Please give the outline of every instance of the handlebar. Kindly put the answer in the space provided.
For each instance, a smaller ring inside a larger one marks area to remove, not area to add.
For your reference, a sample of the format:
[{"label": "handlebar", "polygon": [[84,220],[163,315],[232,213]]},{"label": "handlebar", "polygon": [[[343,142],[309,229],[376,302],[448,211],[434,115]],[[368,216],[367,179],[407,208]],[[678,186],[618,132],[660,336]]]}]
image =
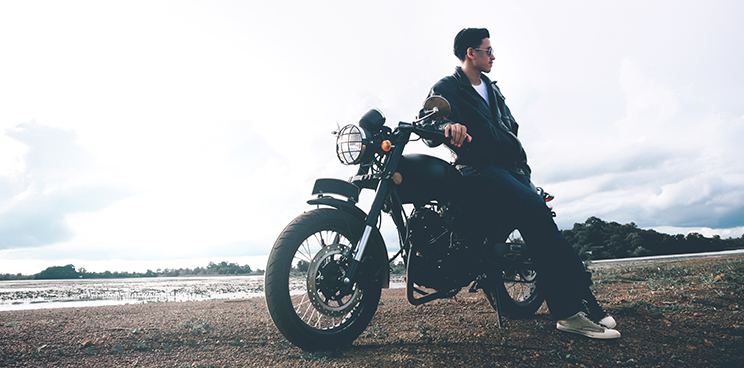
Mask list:
[{"label": "handlebar", "polygon": [[439,129],[426,127],[416,123],[423,121],[420,119],[418,119],[412,123],[400,122],[398,128],[402,130],[407,130],[417,134],[421,137],[425,139],[440,139],[444,140],[446,139],[445,135],[443,131]]},{"label": "handlebar", "polygon": [[415,131],[418,135],[425,139],[432,140],[442,140],[446,142],[447,138],[445,135],[444,131],[439,129],[421,127]]}]

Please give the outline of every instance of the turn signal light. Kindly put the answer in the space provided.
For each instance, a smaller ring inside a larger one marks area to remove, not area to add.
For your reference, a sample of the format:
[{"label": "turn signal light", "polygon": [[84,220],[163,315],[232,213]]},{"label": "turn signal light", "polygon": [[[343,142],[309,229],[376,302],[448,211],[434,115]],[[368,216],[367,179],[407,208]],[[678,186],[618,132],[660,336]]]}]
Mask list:
[{"label": "turn signal light", "polygon": [[390,151],[392,147],[392,143],[388,140],[385,140],[381,142],[381,149],[386,152],[388,152]]},{"label": "turn signal light", "polygon": [[400,185],[401,184],[403,179],[401,174],[399,172],[395,172],[392,177],[393,181],[396,185]]}]

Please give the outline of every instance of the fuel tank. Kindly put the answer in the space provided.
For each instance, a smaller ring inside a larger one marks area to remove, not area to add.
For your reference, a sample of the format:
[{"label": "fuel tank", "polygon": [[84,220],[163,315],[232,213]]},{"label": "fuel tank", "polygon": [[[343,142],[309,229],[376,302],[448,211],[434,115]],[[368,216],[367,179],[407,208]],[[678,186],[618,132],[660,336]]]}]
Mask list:
[{"label": "fuel tank", "polygon": [[397,173],[396,188],[402,202],[406,203],[421,204],[433,200],[444,203],[453,199],[462,184],[463,178],[454,166],[443,160],[432,156],[420,154],[411,154],[402,156],[398,166]]}]

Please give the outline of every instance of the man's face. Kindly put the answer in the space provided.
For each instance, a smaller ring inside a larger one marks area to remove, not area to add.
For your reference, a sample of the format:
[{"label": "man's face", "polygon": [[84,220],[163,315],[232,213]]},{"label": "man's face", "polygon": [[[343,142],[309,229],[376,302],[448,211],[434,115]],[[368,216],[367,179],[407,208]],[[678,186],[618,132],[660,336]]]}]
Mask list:
[{"label": "man's face", "polygon": [[475,67],[479,70],[484,73],[490,73],[495,57],[493,54],[489,38],[485,38],[479,47],[473,50],[474,52],[473,63]]}]

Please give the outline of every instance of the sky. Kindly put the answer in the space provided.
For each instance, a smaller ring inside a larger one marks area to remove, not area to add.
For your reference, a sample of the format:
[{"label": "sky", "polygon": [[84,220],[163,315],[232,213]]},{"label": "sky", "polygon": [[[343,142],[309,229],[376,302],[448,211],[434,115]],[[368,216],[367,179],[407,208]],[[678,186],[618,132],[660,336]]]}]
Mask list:
[{"label": "sky", "polygon": [[[358,120],[370,108],[380,108],[391,126],[413,119],[432,85],[460,64],[451,51],[455,34],[464,27],[488,27],[496,57],[490,78],[497,81],[517,122],[533,173],[533,182],[555,195],[556,222],[564,230],[592,216],[673,234],[691,232],[737,238],[744,234],[744,85],[744,3],[740,1],[470,1],[465,4],[448,1],[171,1],[0,1],[0,273],[34,274],[50,266],[72,264],[92,272],[204,267],[209,262],[231,261],[265,270],[265,257],[284,226],[305,210],[316,177],[349,178],[356,170],[337,161],[332,130]],[[430,149],[415,142],[409,149],[448,158],[445,148]],[[398,247],[390,221],[382,225],[390,251]],[[373,192],[365,190],[361,204],[369,203]]]}]

